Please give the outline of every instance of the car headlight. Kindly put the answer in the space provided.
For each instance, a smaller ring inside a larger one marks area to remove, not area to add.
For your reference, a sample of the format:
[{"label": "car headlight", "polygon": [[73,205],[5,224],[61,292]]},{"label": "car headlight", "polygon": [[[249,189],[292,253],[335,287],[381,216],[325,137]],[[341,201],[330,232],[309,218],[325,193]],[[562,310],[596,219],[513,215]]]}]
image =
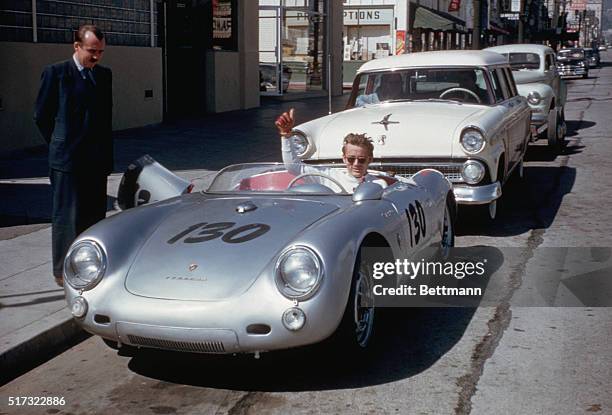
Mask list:
[{"label": "car headlight", "polygon": [[485,174],[485,169],[484,165],[480,162],[476,160],[467,160],[463,165],[461,171],[461,175],[464,181],[469,184],[475,184],[481,181]]},{"label": "car headlight", "polygon": [[297,156],[301,158],[312,154],[310,142],[304,134],[298,131],[293,131],[291,136],[289,138],[295,151]]},{"label": "car headlight", "polygon": [[309,248],[302,246],[297,246],[289,249],[282,254],[276,264],[276,279],[278,287],[282,294],[290,298],[302,299],[313,293],[319,285],[323,275],[322,264],[317,254]]},{"label": "car headlight", "polygon": [[580,66],[585,66],[585,62],[583,61],[581,61],[577,64]]},{"label": "car headlight", "polygon": [[465,129],[461,135],[460,142],[464,150],[468,153],[473,154],[479,152],[484,146],[485,140],[481,132],[475,129]]},{"label": "car headlight", "polygon": [[528,95],[527,98],[529,103],[533,105],[538,105],[542,100],[543,99],[539,92],[535,91],[531,91]]},{"label": "car headlight", "polygon": [[64,266],[64,272],[67,283],[75,289],[86,290],[93,288],[101,279],[106,269],[106,257],[103,251],[98,244],[92,241],[85,240],[77,243],[71,247],[65,259]]}]

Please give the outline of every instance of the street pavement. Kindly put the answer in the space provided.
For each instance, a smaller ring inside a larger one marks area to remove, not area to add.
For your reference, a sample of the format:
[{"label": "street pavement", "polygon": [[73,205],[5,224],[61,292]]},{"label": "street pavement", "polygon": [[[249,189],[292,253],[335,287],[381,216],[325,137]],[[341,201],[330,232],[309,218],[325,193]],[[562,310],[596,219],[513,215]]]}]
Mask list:
[{"label": "street pavement", "polygon": [[[609,206],[612,195],[609,179],[612,174],[610,115],[612,96],[612,55],[603,53],[604,67],[592,71],[589,79],[568,80],[568,146],[556,155],[541,142],[531,145],[527,153],[524,180],[512,179],[504,190],[496,221],[490,225],[466,210],[457,222],[457,246],[486,246],[504,252],[507,278],[502,281],[505,293],[499,304],[492,307],[396,310],[392,319],[381,319],[371,354],[360,359],[334,355],[321,346],[264,354],[258,361],[249,356],[207,356],[146,350],[134,356],[108,349],[97,337],[89,338],[0,388],[0,413],[89,413],[130,414],[195,413],[236,414],[390,413],[405,414],[612,414],[612,396],[609,385],[612,378],[612,307],[585,304],[578,292],[542,279],[541,261],[551,249],[564,254],[557,271],[566,274],[572,267],[567,258],[585,248],[603,265],[604,282],[587,287],[591,292],[609,295],[609,251],[612,246],[612,223]],[[259,109],[212,116],[205,119],[125,133],[118,140],[118,172],[141,153],[149,153],[161,163],[204,186],[213,171],[230,161],[280,160],[273,124],[274,116],[293,103],[273,103]],[[17,273],[22,280],[38,272],[41,281],[47,278],[49,233],[42,220],[5,228],[22,242],[6,258],[21,258],[19,265],[1,275],[3,283]],[[7,406],[7,396],[41,396],[65,397],[65,405],[48,408],[17,408]],[[326,101],[314,99],[297,103],[299,122],[326,113]],[[13,164],[13,171],[36,171],[36,155]],[[16,203],[34,219],[38,215],[22,201],[36,199],[33,194]],[[21,174],[12,178],[40,180],[41,175]],[[542,299],[553,288],[555,300],[547,305]],[[582,271],[596,284],[601,273]],[[4,323],[6,307],[1,309],[0,325]],[[336,108],[342,108],[342,99],[336,100]],[[52,297],[61,291],[34,298]],[[0,301],[6,303],[14,297],[4,297]]]},{"label": "street pavement", "polygon": [[[51,200],[46,147],[4,155],[0,160],[0,294],[0,384],[45,360],[83,338],[84,334],[74,323],[64,300],[63,290],[55,285],[51,269],[51,234],[50,230]],[[146,153],[176,174],[193,182],[194,190],[205,189],[217,170],[233,163],[264,161],[281,161],[279,140],[274,123],[275,117],[291,107],[296,108],[297,123],[326,115],[328,111],[328,99],[320,97],[293,101],[281,101],[267,97],[259,108],[211,115],[197,119],[185,120],[115,132],[115,171],[108,179],[108,215],[114,214],[112,208],[122,174],[130,163]],[[333,112],[344,108],[348,96],[344,95],[332,100]]]}]

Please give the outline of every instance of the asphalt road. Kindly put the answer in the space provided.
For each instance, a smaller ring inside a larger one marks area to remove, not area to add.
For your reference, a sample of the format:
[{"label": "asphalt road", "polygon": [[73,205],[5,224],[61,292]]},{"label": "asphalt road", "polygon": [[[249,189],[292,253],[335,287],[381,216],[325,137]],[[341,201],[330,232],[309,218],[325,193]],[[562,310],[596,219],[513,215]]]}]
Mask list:
[{"label": "asphalt road", "polygon": [[[203,356],[151,351],[129,358],[106,347],[99,338],[91,338],[0,388],[0,413],[67,414],[105,413],[156,414],[212,413],[219,414],[299,413],[498,414],[569,414],[612,413],[612,341],[612,309],[584,296],[610,287],[590,268],[575,272],[594,272],[593,283],[584,294],[567,284],[547,285],[541,279],[541,261],[556,255],[561,258],[558,272],[570,272],[572,257],[590,254],[610,279],[609,249],[612,245],[612,185],[612,140],[610,115],[612,107],[612,65],[607,61],[601,69],[592,70],[590,79],[569,81],[569,100],[566,111],[569,129],[567,147],[557,156],[539,142],[528,149],[524,180],[513,180],[505,190],[496,222],[487,226],[469,212],[460,219],[457,242],[459,246],[487,245],[506,254],[503,296],[495,307],[398,310],[384,314],[372,354],[362,360],[334,354],[319,346],[262,355],[258,361],[249,356]],[[36,396],[64,397],[64,406],[7,406],[9,396]]]}]

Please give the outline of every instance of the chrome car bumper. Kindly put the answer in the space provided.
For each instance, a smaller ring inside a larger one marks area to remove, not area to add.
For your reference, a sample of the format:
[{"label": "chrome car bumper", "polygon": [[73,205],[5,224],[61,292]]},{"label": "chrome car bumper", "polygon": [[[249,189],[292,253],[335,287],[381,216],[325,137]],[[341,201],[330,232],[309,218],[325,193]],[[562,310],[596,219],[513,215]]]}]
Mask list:
[{"label": "chrome car bumper", "polygon": [[480,204],[487,204],[501,197],[502,193],[501,183],[497,182],[488,185],[478,186],[454,185],[453,190],[456,202],[459,204],[475,205]]},{"label": "chrome car bumper", "polygon": [[559,70],[559,75],[562,76],[581,76],[587,73],[587,69],[584,67],[571,67],[569,68],[563,68]]}]

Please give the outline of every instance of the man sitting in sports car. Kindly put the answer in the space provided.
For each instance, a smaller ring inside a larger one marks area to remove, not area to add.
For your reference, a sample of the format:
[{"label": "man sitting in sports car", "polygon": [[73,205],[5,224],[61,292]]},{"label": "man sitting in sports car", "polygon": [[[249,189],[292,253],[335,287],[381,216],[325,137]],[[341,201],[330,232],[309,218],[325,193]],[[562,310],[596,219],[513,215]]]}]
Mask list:
[{"label": "man sitting in sports car", "polygon": [[306,173],[320,174],[327,175],[336,180],[348,191],[352,193],[362,182],[372,182],[377,184],[384,188],[388,183],[383,179],[374,175],[368,174],[368,167],[373,158],[373,145],[370,139],[364,134],[348,134],[344,139],[342,148],[343,160],[347,170],[310,166],[302,163],[295,153],[292,142],[289,138],[295,124],[294,113],[294,109],[292,108],[287,112],[285,112],[278,117],[275,123],[281,136],[283,161],[290,172],[296,175]]}]

